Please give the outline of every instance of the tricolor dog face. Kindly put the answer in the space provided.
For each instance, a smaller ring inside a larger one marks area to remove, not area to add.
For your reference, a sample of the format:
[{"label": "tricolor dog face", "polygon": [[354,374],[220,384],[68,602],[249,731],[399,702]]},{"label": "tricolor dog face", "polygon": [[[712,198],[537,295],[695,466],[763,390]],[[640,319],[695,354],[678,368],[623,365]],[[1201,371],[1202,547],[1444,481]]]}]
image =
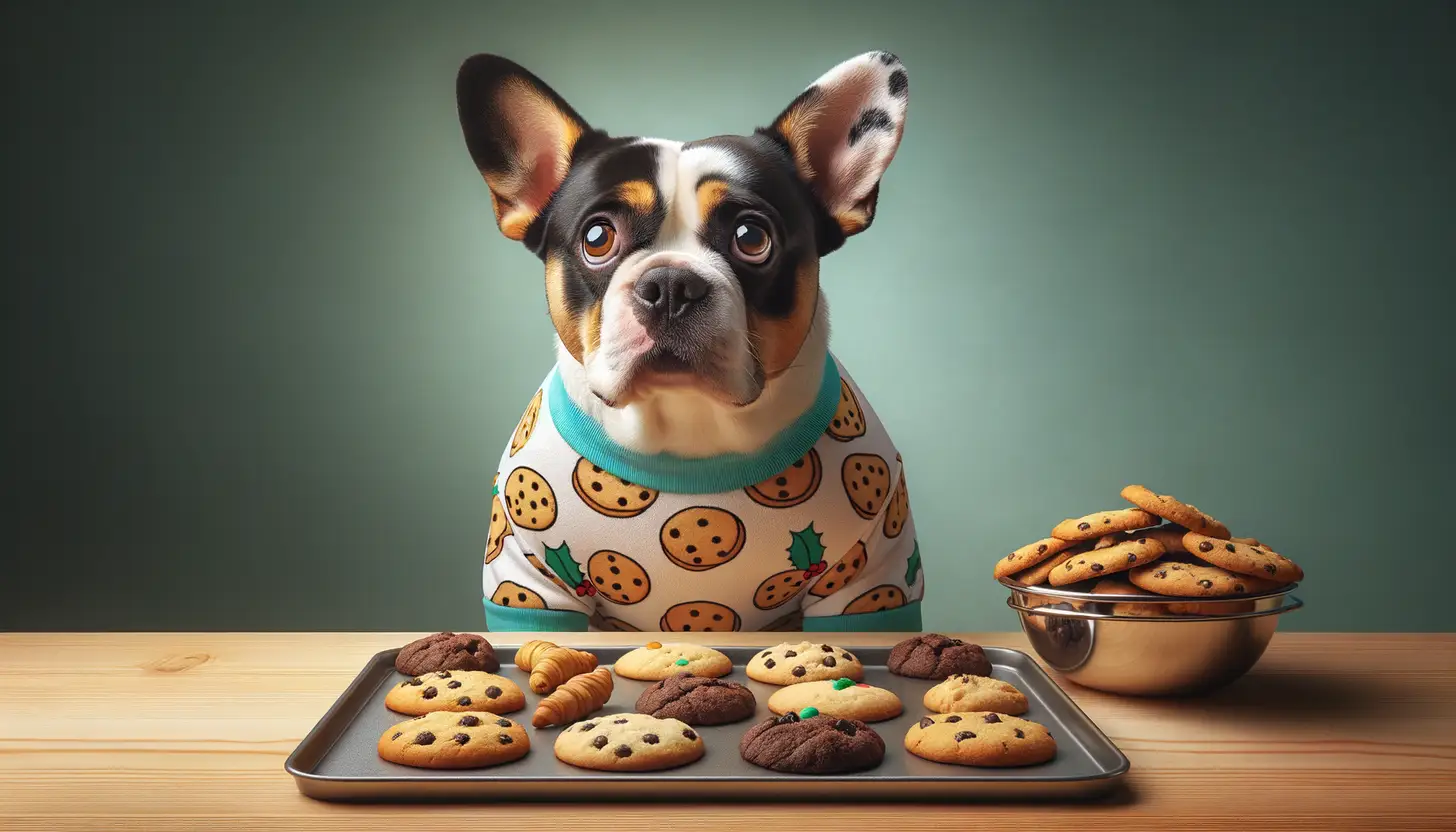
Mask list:
[{"label": "tricolor dog face", "polygon": [[872,224],[881,177],[896,152],[905,124],[909,82],[898,57],[873,51],[839,64],[796,97],[769,125],[744,134],[683,142],[608,135],[598,130],[533,73],[499,56],[477,55],[463,62],[457,81],[457,101],[466,144],[490,191],[497,223],[505,236],[522,242],[543,260],[549,312],[564,351],[582,367],[593,394],[610,408],[622,408],[668,390],[701,394],[730,409],[751,405],[798,357],[820,311],[819,260]]}]

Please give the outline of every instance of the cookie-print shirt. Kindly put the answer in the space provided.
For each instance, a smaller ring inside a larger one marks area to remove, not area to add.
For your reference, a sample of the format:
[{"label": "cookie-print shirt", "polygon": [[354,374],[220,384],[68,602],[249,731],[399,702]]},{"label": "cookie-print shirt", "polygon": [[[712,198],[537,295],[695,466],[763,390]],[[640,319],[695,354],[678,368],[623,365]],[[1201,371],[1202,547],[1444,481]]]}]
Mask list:
[{"label": "cookie-print shirt", "polygon": [[499,462],[483,576],[487,628],[493,631],[637,630],[642,631],[919,631],[924,579],[901,459],[878,418],[835,358],[829,356],[818,398],[806,413],[755,454],[699,459],[639,454],[616,445],[572,403],[554,369],[534,396]]}]

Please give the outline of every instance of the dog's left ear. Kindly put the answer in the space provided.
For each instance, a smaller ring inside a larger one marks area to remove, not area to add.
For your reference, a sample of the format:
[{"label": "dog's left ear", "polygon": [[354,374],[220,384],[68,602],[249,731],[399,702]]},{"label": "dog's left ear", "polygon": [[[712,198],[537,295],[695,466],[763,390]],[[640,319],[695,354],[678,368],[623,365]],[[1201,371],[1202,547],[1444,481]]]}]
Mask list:
[{"label": "dog's left ear", "polygon": [[524,240],[528,230],[565,179],[575,150],[582,137],[596,133],[579,114],[545,83],[520,65],[496,55],[478,54],[464,61],[457,75],[457,109],[467,147],[490,190],[496,218],[501,232],[510,239]]},{"label": "dog's left ear", "polygon": [[805,90],[777,117],[768,131],[786,142],[794,157],[800,177],[807,182],[847,237],[866,229],[873,221],[880,180],[893,158],[901,140],[908,107],[908,76],[898,57],[888,52],[868,52],[837,65]]}]

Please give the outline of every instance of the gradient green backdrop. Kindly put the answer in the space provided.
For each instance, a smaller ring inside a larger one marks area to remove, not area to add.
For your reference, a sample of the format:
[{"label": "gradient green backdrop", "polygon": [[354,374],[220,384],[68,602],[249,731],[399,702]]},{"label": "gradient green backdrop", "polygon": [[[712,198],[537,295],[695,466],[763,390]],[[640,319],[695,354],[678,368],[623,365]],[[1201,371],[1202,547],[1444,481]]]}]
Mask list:
[{"label": "gradient green backdrop", "polygon": [[8,629],[479,629],[479,575],[495,462],[529,395],[553,361],[538,260],[498,234],[457,126],[452,87],[458,62],[475,51],[500,51],[534,70],[607,131],[686,139],[753,129],[835,62],[871,48],[898,52],[911,73],[911,108],[903,145],[883,184],[875,226],[823,263],[838,351],[903,450],[928,575],[927,628],[1014,629],[990,563],[1066,516],[1119,505],[1118,488],[1135,481],[1180,495],[1297,558],[1310,573],[1289,629],[1447,630],[1456,620],[1444,606],[1453,495],[1451,430],[1455,44],[1452,3],[694,2],[311,3],[5,3],[3,14],[4,322],[3,628]]}]

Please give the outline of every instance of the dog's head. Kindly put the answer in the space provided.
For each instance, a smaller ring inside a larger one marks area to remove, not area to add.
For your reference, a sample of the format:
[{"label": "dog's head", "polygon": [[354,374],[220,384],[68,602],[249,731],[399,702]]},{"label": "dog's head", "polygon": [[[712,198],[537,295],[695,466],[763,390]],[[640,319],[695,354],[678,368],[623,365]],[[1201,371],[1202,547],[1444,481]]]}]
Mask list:
[{"label": "dog's head", "polygon": [[819,260],[873,222],[880,178],[895,154],[904,128],[908,99],[907,73],[895,55],[874,51],[843,62],[800,93],[770,125],[741,136],[721,136],[684,143],[633,137],[612,137],[596,129],[539,78],[513,62],[490,54],[466,59],[457,78],[457,101],[466,144],[489,189],[498,226],[507,237],[521,241],[544,261],[548,309],[563,349],[582,365],[594,395],[615,408],[665,389],[694,391],[735,407],[757,401],[766,383],[792,365],[814,324],[819,302]]}]

